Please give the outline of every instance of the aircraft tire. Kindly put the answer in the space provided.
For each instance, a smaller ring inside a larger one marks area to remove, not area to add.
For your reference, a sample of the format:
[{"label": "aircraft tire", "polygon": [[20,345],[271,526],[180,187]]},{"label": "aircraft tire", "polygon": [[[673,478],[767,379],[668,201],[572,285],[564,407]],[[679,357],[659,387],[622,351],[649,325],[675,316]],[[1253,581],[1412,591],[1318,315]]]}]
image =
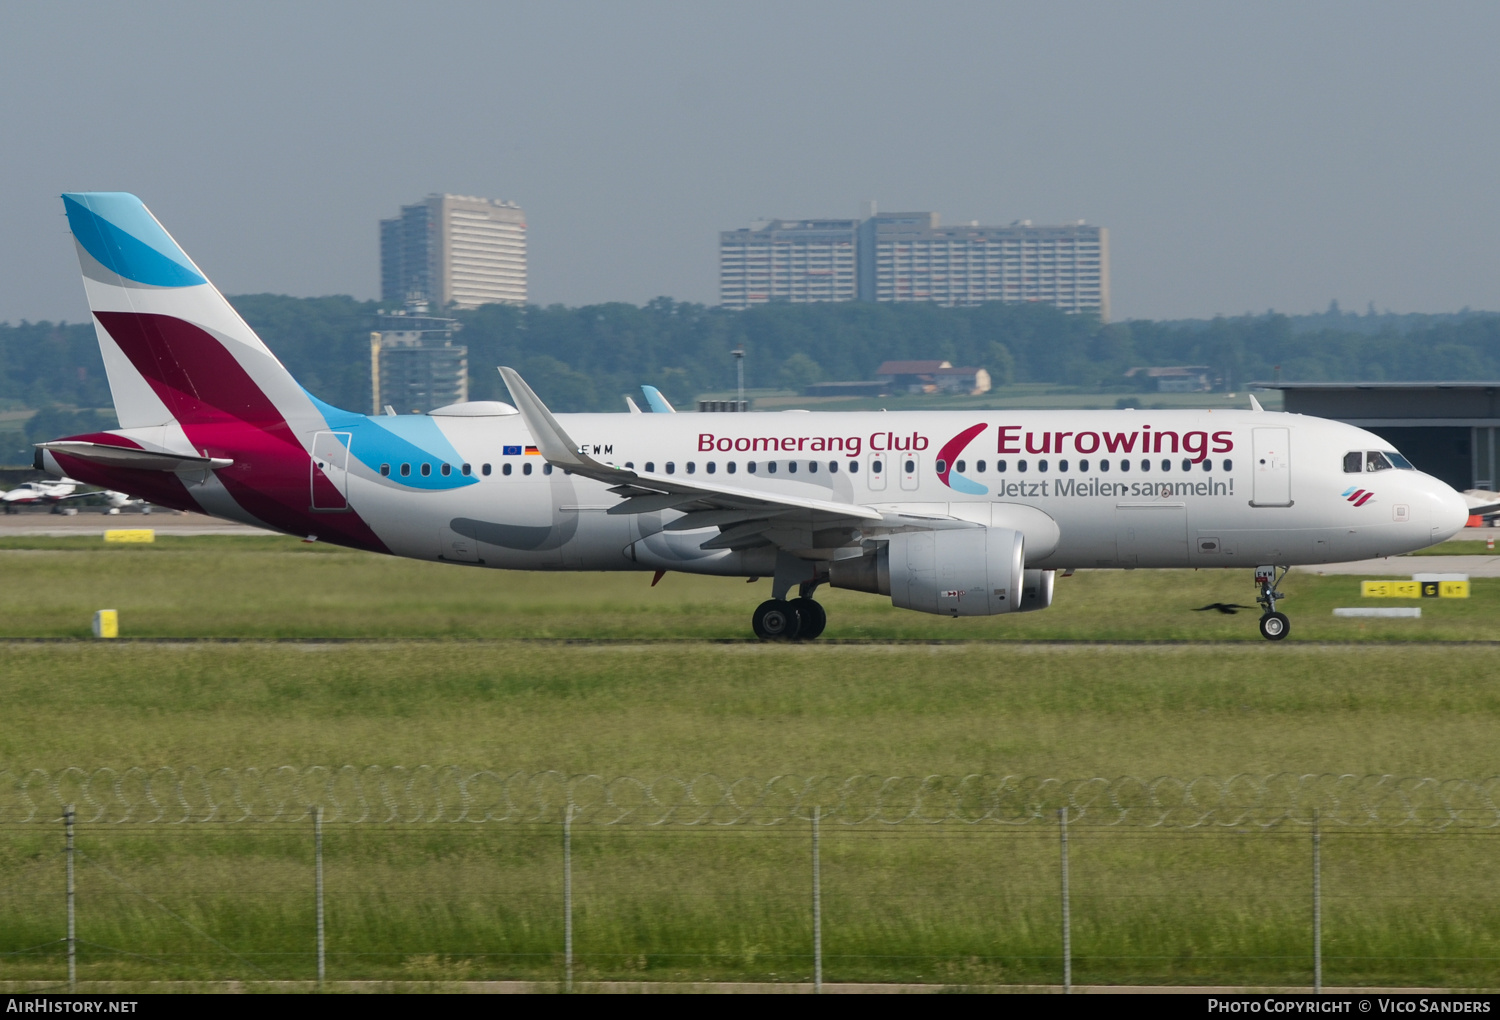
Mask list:
[{"label": "aircraft tire", "polygon": [[789,601],[773,599],[762,603],[755,611],[752,618],[752,625],[756,636],[762,640],[773,640],[788,641],[797,639],[802,625],[801,617]]},{"label": "aircraft tire", "polygon": [[798,616],[800,623],[796,639],[802,641],[809,641],[818,638],[826,628],[827,614],[821,604],[810,598],[799,598],[788,603]]},{"label": "aircraft tire", "polygon": [[1283,614],[1279,612],[1272,612],[1262,616],[1259,622],[1260,632],[1265,639],[1278,642],[1286,637],[1290,629],[1289,619]]}]

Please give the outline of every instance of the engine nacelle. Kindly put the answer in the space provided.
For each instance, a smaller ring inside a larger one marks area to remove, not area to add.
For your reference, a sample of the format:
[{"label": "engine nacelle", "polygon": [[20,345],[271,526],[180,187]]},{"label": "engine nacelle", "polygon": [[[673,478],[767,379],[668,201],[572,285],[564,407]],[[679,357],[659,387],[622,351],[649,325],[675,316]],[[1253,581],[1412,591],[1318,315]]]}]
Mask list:
[{"label": "engine nacelle", "polygon": [[1013,611],[1022,612],[1036,611],[1048,608],[1052,604],[1055,570],[1026,569],[1023,574],[1020,605]]},{"label": "engine nacelle", "polygon": [[[895,607],[948,616],[983,616],[1019,611],[1023,602],[1020,590],[1024,569],[1024,538],[1020,532],[1004,528],[970,528],[895,534],[875,555],[833,563],[829,582],[835,587],[889,594]],[[1050,602],[1050,583],[1046,591]]]}]

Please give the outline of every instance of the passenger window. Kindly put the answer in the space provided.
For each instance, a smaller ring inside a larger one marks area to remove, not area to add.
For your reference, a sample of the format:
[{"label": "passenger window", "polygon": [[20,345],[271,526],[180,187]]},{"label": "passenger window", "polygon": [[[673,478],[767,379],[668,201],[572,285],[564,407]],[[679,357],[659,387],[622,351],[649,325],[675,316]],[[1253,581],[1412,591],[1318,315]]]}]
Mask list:
[{"label": "passenger window", "polygon": [[625,462],[625,468],[633,471],[635,466],[633,462]]},{"label": "passenger window", "polygon": [[646,462],[645,467],[645,471],[652,474],[655,470],[654,462]]},{"label": "passenger window", "polygon": [[1047,472],[1049,465],[1047,460],[1043,459],[1038,461],[1038,472]]},{"label": "passenger window", "polygon": [[451,464],[445,463],[440,466],[440,474],[443,476],[451,476]]},{"label": "passenger window", "polygon": [[817,462],[811,461],[808,466],[809,473],[816,473],[818,468]]},{"label": "passenger window", "polygon": [[1086,459],[1080,459],[1079,464],[1079,470],[1086,473],[1089,469],[1089,461]]},{"label": "passenger window", "polygon": [[997,460],[996,465],[996,471],[999,473],[1005,473],[1007,470],[1007,462],[1004,460]]},{"label": "passenger window", "polygon": [[1143,458],[1141,462],[1141,470],[1144,472],[1148,472],[1150,469],[1150,463],[1149,459],[1145,459]]},{"label": "passenger window", "polygon": [[[502,473],[507,476],[512,475],[512,464],[508,462],[502,465]],[[486,465],[486,474],[488,474],[488,465]]]},{"label": "passenger window", "polygon": [[461,472],[463,476],[471,476],[472,472],[472,466],[468,463],[464,463],[461,467]]},{"label": "passenger window", "polygon": [[1182,471],[1190,471],[1192,467],[1192,462],[1189,458],[1184,458],[1182,462]]},{"label": "passenger window", "polygon": [[767,462],[766,468],[767,472],[772,474],[776,473],[777,467],[775,461],[770,461],[772,462]]},{"label": "passenger window", "polygon": [[410,464],[408,463],[401,464],[399,473],[402,477],[406,477],[410,475]]},{"label": "passenger window", "polygon": [[788,473],[796,473],[797,469],[797,465],[795,461],[789,461],[787,467]]},{"label": "passenger window", "polygon": [[1372,472],[1390,469],[1393,467],[1390,462],[1380,451],[1369,451],[1366,456],[1366,470]]},{"label": "passenger window", "polygon": [[986,469],[986,462],[983,460],[978,460],[975,465],[977,473],[985,473]]},{"label": "passenger window", "polygon": [[[1232,460],[1228,459],[1222,460],[1222,470],[1226,472],[1232,471]],[[1206,469],[1211,469],[1211,462],[1206,460],[1204,462]]]},{"label": "passenger window", "polygon": [[1128,472],[1130,469],[1130,461],[1127,459],[1122,459],[1119,466],[1119,470],[1123,472]]},{"label": "passenger window", "polygon": [[1353,451],[1345,454],[1343,461],[1343,469],[1344,473],[1359,473],[1363,470],[1362,466],[1363,454],[1358,451]]},{"label": "passenger window", "polygon": [[420,467],[420,473],[423,477],[427,477],[431,475],[431,465],[428,463],[423,463]]},{"label": "passenger window", "polygon": [[[942,459],[938,459],[935,463],[935,469],[938,474],[944,473],[947,469],[946,461]],[[962,470],[955,465],[955,470]]]},{"label": "passenger window", "polygon": [[909,475],[915,472],[916,468],[914,460],[910,459],[905,461],[905,472]]},{"label": "passenger window", "polygon": [[828,467],[829,473],[837,473],[838,469],[838,461],[830,461]]},{"label": "passenger window", "polygon": [[1171,462],[1168,458],[1161,461],[1161,470],[1168,473],[1171,469]]},{"label": "passenger window", "polygon": [[380,465],[380,475],[387,478],[390,474],[390,465],[387,463]]},{"label": "passenger window", "polygon": [[748,473],[755,474],[757,471],[757,467],[756,463],[752,461],[747,463],[747,469]]},{"label": "passenger window", "polygon": [[871,464],[871,472],[875,474],[880,474],[883,469],[881,460],[874,460]]},{"label": "passenger window", "polygon": [[715,462],[707,462],[706,469],[707,473],[712,474],[716,473],[716,466]]},{"label": "passenger window", "polygon": [[532,474],[532,465],[529,461],[523,465],[523,474],[528,475]]},{"label": "passenger window", "polygon": [[1025,459],[1017,461],[1017,471],[1023,473],[1028,470],[1028,463]]},{"label": "passenger window", "polygon": [[696,470],[696,466],[695,462],[686,462],[686,472],[689,474],[694,474]]},{"label": "passenger window", "polygon": [[1068,470],[1069,462],[1065,459],[1059,461],[1059,472],[1067,472]]},{"label": "passenger window", "polygon": [[733,474],[737,472],[737,467],[736,462],[728,462],[726,469],[729,474]]},{"label": "passenger window", "polygon": [[666,462],[665,466],[665,470],[668,475],[675,474],[675,462]]},{"label": "passenger window", "polygon": [[1108,459],[1102,459],[1099,464],[1099,470],[1102,472],[1108,472],[1110,468],[1110,463]]},{"label": "passenger window", "polygon": [[[962,474],[966,472],[966,462],[962,460],[958,460],[955,465],[955,470]],[[942,470],[941,465],[943,461],[939,461],[939,471]]]},{"label": "passenger window", "polygon": [[859,465],[858,461],[852,460],[848,462],[848,472],[852,474],[857,474],[859,469]]},{"label": "passenger window", "polygon": [[545,463],[542,470],[544,475],[551,475],[553,471],[553,465],[550,463]]}]

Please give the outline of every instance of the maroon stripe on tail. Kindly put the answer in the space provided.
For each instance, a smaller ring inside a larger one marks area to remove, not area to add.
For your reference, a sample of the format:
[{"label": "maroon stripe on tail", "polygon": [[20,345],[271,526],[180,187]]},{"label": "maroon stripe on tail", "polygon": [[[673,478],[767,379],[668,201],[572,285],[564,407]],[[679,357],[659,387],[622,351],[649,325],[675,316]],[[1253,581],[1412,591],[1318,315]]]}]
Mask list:
[{"label": "maroon stripe on tail", "polygon": [[179,422],[186,424],[220,422],[235,418],[265,428],[285,427],[285,418],[219,339],[199,327],[176,317],[158,314],[99,311],[95,316]]}]

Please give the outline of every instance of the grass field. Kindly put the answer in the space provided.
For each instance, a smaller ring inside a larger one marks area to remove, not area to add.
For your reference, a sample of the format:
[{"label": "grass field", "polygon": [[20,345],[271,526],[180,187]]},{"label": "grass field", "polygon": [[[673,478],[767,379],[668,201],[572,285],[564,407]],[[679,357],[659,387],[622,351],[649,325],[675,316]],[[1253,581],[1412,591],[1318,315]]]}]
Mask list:
[{"label": "grass field", "polygon": [[[1472,600],[1427,600],[1422,621],[1334,621],[1330,607],[1357,603],[1359,578],[1294,575],[1286,582],[1294,636],[1277,646],[1256,637],[1255,614],[1192,613],[1208,601],[1251,602],[1248,572],[1083,573],[1059,582],[1056,608],[1021,618],[954,621],[895,612],[883,598],[830,592],[828,643],[782,646],[744,642],[748,613],[769,585],[669,575],[653,590],[646,575],[519,575],[399,561],[271,538],[164,538],[150,548],[107,548],[89,539],[0,541],[0,635],[16,638],[83,636],[94,608],[119,608],[126,636],[263,639],[234,643],[26,642],[0,644],[0,768],[420,764],[613,775],[1015,774],[1071,777],[1338,772],[1481,778],[1496,774],[1500,695],[1489,642],[1500,581],[1476,580]],[[1297,983],[1310,981],[1310,836],[1301,829],[1177,833],[1079,828],[1073,850],[1075,981]],[[827,980],[1056,981],[1060,972],[1055,829],[824,828],[825,963]],[[554,824],[330,828],[326,836],[331,977],[557,977],[561,944],[561,834]],[[311,835],[307,825],[80,826],[79,917],[84,977],[308,977],[311,973]],[[574,831],[578,978],[806,978],[810,972],[809,831],[799,823],[767,829]],[[1331,831],[1324,836],[1326,983],[1500,985],[1500,895],[1491,878],[1500,842],[1492,835]],[[57,977],[62,908],[61,840],[54,826],[0,825],[0,955],[0,979]]]}]

